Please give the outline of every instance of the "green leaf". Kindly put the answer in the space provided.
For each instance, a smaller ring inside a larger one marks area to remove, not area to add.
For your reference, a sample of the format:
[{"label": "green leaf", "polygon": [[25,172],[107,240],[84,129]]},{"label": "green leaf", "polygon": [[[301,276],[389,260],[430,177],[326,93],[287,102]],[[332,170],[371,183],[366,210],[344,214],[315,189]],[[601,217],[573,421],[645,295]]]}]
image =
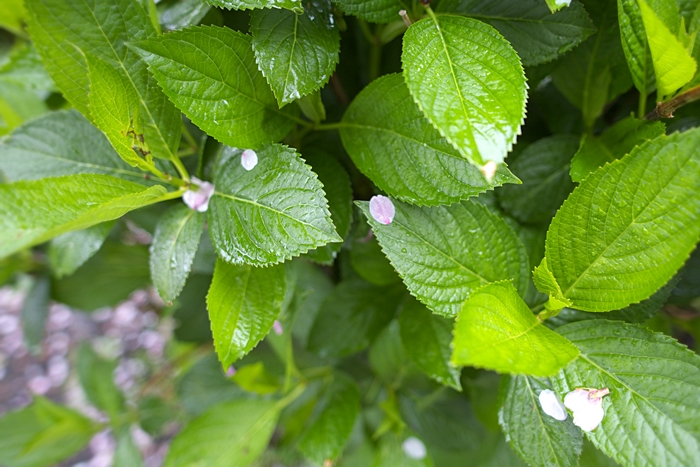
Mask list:
[{"label": "green leaf", "polygon": [[344,115],[340,129],[343,145],[357,167],[385,192],[406,202],[429,205],[444,204],[462,200],[506,183],[518,183],[516,179],[504,166],[500,166],[492,182],[487,182],[479,170],[463,158],[433,127],[413,101],[401,74],[391,74],[375,80],[358,95]]},{"label": "green leaf", "polygon": [[500,390],[502,403],[499,413],[499,422],[512,447],[529,465],[544,466],[577,467],[583,444],[582,431],[574,425],[570,417],[561,422],[544,413],[538,399],[540,392],[549,388],[546,381],[526,376],[508,376],[503,382]]},{"label": "green leaf", "polygon": [[460,371],[450,364],[452,321],[433,314],[417,301],[409,298],[404,304],[399,317],[400,333],[404,348],[410,359],[425,373],[440,383],[461,391]]},{"label": "green leaf", "polygon": [[302,0],[203,0],[204,2],[217,7],[238,10],[252,9],[269,8],[283,8],[292,10],[299,14],[303,11]]},{"label": "green leaf", "polygon": [[258,65],[273,91],[280,107],[320,89],[330,78],[339,60],[340,35],[334,23],[330,9],[330,2],[308,2],[303,14],[277,9],[255,11],[251,18],[252,45]]},{"label": "green leaf", "polygon": [[7,58],[7,61],[0,66],[0,81],[17,85],[27,90],[42,91],[54,91],[55,87],[42,62],[34,46],[30,43],[16,42]]},{"label": "green leaf", "polygon": [[389,23],[400,19],[399,10],[410,10],[411,4],[405,0],[332,0],[346,13],[358,17],[359,19],[376,23]]},{"label": "green leaf", "polygon": [[585,2],[586,9],[598,31],[562,59],[560,64],[552,74],[553,81],[559,91],[575,106],[581,110],[586,128],[592,128],[595,121],[602,113],[606,104],[624,92],[633,84],[622,48],[621,43],[615,2],[604,0],[590,0]]},{"label": "green leaf", "polygon": [[533,273],[534,284],[539,291],[545,294],[549,295],[549,300],[545,304],[545,308],[553,310],[558,310],[564,307],[571,306],[572,302],[565,297],[553,274],[547,265],[547,259],[543,258],[540,265],[536,267]]},{"label": "green leaf", "polygon": [[436,313],[450,317],[457,315],[465,299],[479,287],[495,281],[513,279],[520,293],[525,295],[528,285],[528,258],[522,243],[505,221],[490,212],[485,206],[471,202],[438,207],[416,207],[395,201],[396,216],[390,225],[379,224],[371,217],[367,202],[358,202],[374,231],[384,252],[400,275],[411,293]]},{"label": "green leaf", "polygon": [[150,262],[151,278],[156,289],[163,300],[169,302],[175,299],[181,291],[189,274],[193,259],[199,245],[199,241],[204,227],[205,215],[189,208],[183,204],[170,209],[159,219],[150,249]]},{"label": "green leaf", "polygon": [[213,280],[207,296],[207,306],[211,323],[215,347],[223,368],[227,369],[231,364],[249,352],[265,337],[280,314],[286,288],[284,267],[280,265],[266,268],[257,268],[250,266],[237,266],[229,264],[219,259],[216,264]]},{"label": "green leaf", "polygon": [[562,9],[567,7],[571,4],[571,0],[546,0],[547,5],[551,11],[553,13],[554,13]]},{"label": "green leaf", "polygon": [[45,337],[46,331],[46,321],[49,314],[50,288],[50,279],[46,276],[40,276],[35,279],[29,291],[26,296],[21,312],[22,328],[25,341],[32,353],[39,354],[42,348],[42,343]]},{"label": "green leaf", "polygon": [[106,412],[109,416],[113,424],[118,423],[118,418],[124,413],[124,397],[114,383],[113,376],[117,363],[116,361],[108,361],[98,356],[90,346],[89,344],[82,344],[78,352],[77,361],[77,369],[80,382],[82,388],[89,401],[97,408]]},{"label": "green leaf", "polygon": [[[410,378],[413,372],[412,364],[405,350],[401,340],[399,325],[398,321],[394,318],[382,331],[371,345],[368,354],[369,366],[378,379],[384,383],[387,387],[392,387],[396,388],[402,386],[404,378]],[[395,404],[390,400],[382,405],[386,413],[388,404]],[[388,411],[387,415],[390,419],[392,414]],[[377,431],[381,432],[384,428],[378,428]]]},{"label": "green leaf", "polygon": [[282,389],[279,379],[267,371],[262,361],[257,362],[236,369],[235,375],[231,378],[235,383],[246,391],[262,395],[274,393]]},{"label": "green leaf", "polygon": [[7,138],[0,142],[0,168],[10,180],[33,180],[42,178],[85,173],[106,174],[132,181],[144,183],[144,174],[126,164],[115,151],[103,134],[78,113],[74,110],[53,112],[27,123],[18,128]]},{"label": "green leaf", "polygon": [[15,34],[23,34],[23,22],[26,15],[26,11],[23,5],[23,0],[4,0],[0,5],[0,27],[1,27]]},{"label": "green leaf", "polygon": [[575,186],[569,178],[570,163],[579,146],[579,138],[567,135],[557,135],[541,139],[525,148],[511,164],[510,169],[523,181],[522,185],[506,185],[496,192],[500,203],[504,210],[523,223],[544,224],[548,223],[566,198]]},{"label": "green leaf", "polygon": [[404,289],[396,286],[379,287],[360,280],[342,281],[325,300],[321,306],[308,338],[308,349],[322,356],[339,357],[358,352],[369,346],[394,317],[400,300],[404,295]]},{"label": "green leaf", "polygon": [[213,406],[206,412],[191,422],[174,438],[163,467],[194,467],[203,465],[214,467],[248,466],[263,453],[268,444],[276,425],[280,409],[275,401],[250,399],[252,400],[237,400]]},{"label": "green leaf", "polygon": [[148,251],[144,246],[138,245],[130,246],[119,243],[107,241],[97,253],[71,275],[58,280],[54,280],[52,284],[52,298],[69,306],[86,311],[90,311],[103,307],[111,307],[128,298],[131,293],[138,289],[149,286]]},{"label": "green leaf", "polygon": [[[332,221],[338,234],[343,238],[347,236],[350,229],[353,208],[352,201],[352,186],[347,172],[334,156],[323,151],[307,150],[304,155],[307,164],[311,165],[313,172],[317,174],[319,180],[322,184],[327,198]],[[322,264],[331,265],[343,244],[338,242],[325,245],[307,253],[307,257]]]},{"label": "green leaf", "polygon": [[53,274],[57,278],[72,274],[83,264],[98,251],[106,239],[115,223],[113,222],[105,222],[85,229],[66,233],[55,238],[51,241],[48,251],[48,257]]},{"label": "green leaf", "polygon": [[221,366],[215,353],[209,353],[196,363],[192,367],[178,382],[177,392],[185,411],[192,416],[199,416],[211,407],[224,402],[242,398],[244,391],[231,381],[223,374]]},{"label": "green leaf", "polygon": [[341,454],[351,434],[356,419],[360,412],[360,392],[355,381],[336,372],[332,383],[326,390],[322,399],[317,408],[318,413],[302,436],[299,442],[299,449],[310,459],[320,465],[324,463],[327,459],[334,460]]},{"label": "green leaf", "polygon": [[303,115],[315,123],[319,123],[326,119],[326,110],[322,100],[320,90],[319,91],[313,92],[299,99],[297,103]]},{"label": "green leaf", "polygon": [[[126,42],[143,40],[156,34],[147,13],[139,3],[131,0],[119,0],[109,3],[80,0],[26,0],[26,6],[29,12],[29,26],[33,41],[49,73],[68,101],[89,119],[97,117],[95,122],[103,123],[102,130],[109,133],[116,131],[103,114],[105,109],[91,110],[90,75],[86,54],[108,63],[112,68],[112,75],[118,75],[122,84],[128,88],[128,95],[135,133],[143,137],[149,151],[156,157],[173,160],[180,140],[181,118],[180,113],[167,99],[136,53],[126,48]],[[124,109],[110,109],[115,112]]]},{"label": "green leaf", "polygon": [[387,285],[395,283],[401,280],[392,265],[384,254],[376,238],[367,224],[361,224],[357,223],[350,248],[349,255],[350,264],[355,272],[363,279],[376,285]]},{"label": "green leaf", "polygon": [[144,463],[140,451],[134,443],[129,427],[127,426],[121,429],[117,437],[116,443],[117,441],[112,467],[143,467]]},{"label": "green leaf", "polygon": [[147,187],[105,175],[80,174],[32,181],[21,181],[10,184],[0,184],[0,205],[3,215],[0,219],[0,258],[27,247],[38,244],[69,231],[83,229],[99,223],[118,218],[130,211],[152,203],[167,192],[162,186]]},{"label": "green leaf", "polygon": [[536,376],[548,376],[553,375],[578,355],[578,349],[569,341],[545,327],[533,314],[510,282],[500,282],[485,286],[474,292],[464,304],[458,316],[454,331],[452,363],[459,366],[467,365],[490,369],[500,372]]},{"label": "green leaf", "polygon": [[0,134],[10,131],[28,121],[40,116],[48,111],[48,109],[44,101],[37,96],[34,91],[27,90],[17,84],[4,82],[0,81],[0,122],[4,123],[0,130]]},{"label": "green leaf", "polygon": [[292,106],[284,110],[279,110],[277,103],[265,79],[258,69],[252,48],[250,36],[226,28],[214,27],[191,27],[130,45],[146,62],[167,96],[191,121],[208,134],[227,145],[245,148],[258,148],[266,143],[280,140],[294,127],[296,107]]},{"label": "green leaf", "polygon": [[[186,284],[173,305],[174,310],[173,317],[177,323],[174,332],[174,336],[179,341],[185,342],[208,343],[212,342],[212,336],[211,327],[206,307],[206,295],[212,280],[212,275],[196,274],[194,270],[188,278]],[[210,274],[213,274],[213,268]]]},{"label": "green leaf", "polygon": [[696,183],[700,173],[700,155],[696,150],[700,142],[700,130],[690,130],[685,133],[659,137],[642,145],[623,158],[605,166],[587,177],[570,196],[554,218],[547,234],[546,249],[547,264],[566,298],[573,302],[573,308],[588,311],[607,311],[619,309],[646,299],[671,279],[689,256],[700,236],[700,186]]},{"label": "green leaf", "polygon": [[602,400],[605,415],[599,427],[587,435],[598,448],[621,464],[627,466],[693,465],[700,456],[700,357],[671,338],[630,324],[600,320],[589,320],[561,327],[557,331],[580,348],[582,354],[564,369],[553,382],[555,389],[562,395],[578,387],[597,388],[609,388],[611,393]]},{"label": "green leaf", "polygon": [[491,26],[473,19],[449,15],[433,16],[415,22],[404,35],[402,59],[406,83],[418,106],[446,139],[458,149],[461,155],[477,166],[489,161],[502,163],[515,141],[524,118],[527,93],[526,79],[518,56],[510,44]]},{"label": "green leaf", "polygon": [[240,159],[242,151],[231,148],[225,148],[218,163],[215,181],[216,191],[209,204],[209,229],[213,243],[220,257],[233,264],[249,264],[261,266],[278,263],[330,242],[342,241],[335,231],[321,184],[310,167],[304,164],[294,150],[280,145],[268,145],[257,152],[259,164],[250,171],[242,167]]},{"label": "green leaf", "polygon": [[31,405],[17,411],[9,413],[0,418],[0,463],[8,467],[43,467],[49,465],[55,465],[84,448],[99,428],[93,422],[77,412],[53,403],[47,399],[36,397]]},{"label": "green leaf", "polygon": [[176,2],[161,2],[157,5],[160,18],[160,23],[165,30],[175,30],[198,24],[202,20],[203,20],[212,7],[200,0],[181,0]]},{"label": "green leaf", "polygon": [[571,177],[574,182],[580,182],[587,176],[606,163],[616,161],[636,147],[665,133],[665,125],[661,122],[654,122],[628,117],[616,123],[599,136],[584,135],[580,147],[571,162]]},{"label": "green leaf", "polygon": [[646,33],[656,79],[656,83],[659,96],[670,95],[689,82],[694,76],[697,69],[697,64],[691,54],[682,43],[657,15],[645,0],[637,0]]},{"label": "green leaf", "polygon": [[513,46],[525,66],[532,66],[551,61],[569,51],[595,32],[595,28],[580,2],[574,0],[568,8],[553,14],[542,0],[451,0],[443,1],[438,4],[438,11],[462,14],[485,22],[496,28]]}]

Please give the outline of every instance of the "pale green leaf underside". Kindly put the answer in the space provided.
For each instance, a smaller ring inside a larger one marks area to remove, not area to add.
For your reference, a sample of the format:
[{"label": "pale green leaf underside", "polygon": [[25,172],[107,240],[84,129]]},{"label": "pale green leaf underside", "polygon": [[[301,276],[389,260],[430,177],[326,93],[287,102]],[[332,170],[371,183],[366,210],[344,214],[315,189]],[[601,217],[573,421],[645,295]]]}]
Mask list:
[{"label": "pale green leaf underside", "polygon": [[556,330],[580,348],[582,354],[564,369],[552,382],[561,395],[578,387],[609,388],[611,393],[603,399],[604,417],[600,426],[588,436],[598,448],[624,466],[664,466],[695,465],[700,457],[700,358],[670,337],[654,333],[638,326],[606,320],[590,320],[564,326]]},{"label": "pale green leaf underside", "polygon": [[456,13],[486,22],[496,28],[514,47],[525,66],[532,66],[550,61],[569,51],[596,31],[583,6],[578,1],[574,0],[569,7],[553,14],[542,0],[466,0],[442,0],[438,5],[438,11]]},{"label": "pale green leaf underside", "polygon": [[671,94],[689,82],[693,77],[697,69],[697,64],[689,52],[651,8],[645,0],[638,0],[640,10],[646,33],[656,79],[656,83],[659,96],[665,96]]},{"label": "pale green leaf underside", "polygon": [[[120,0],[109,2],[82,0],[27,0],[26,5],[29,13],[29,25],[32,38],[48,71],[64,95],[73,106],[91,120],[89,72],[84,54],[89,54],[112,65],[113,69],[130,88],[131,104],[139,111],[134,123],[138,132],[142,134],[153,156],[168,159],[173,157],[180,140],[181,114],[167,99],[137,54],[126,48],[126,42],[143,40],[156,34],[155,30],[142,6],[137,2],[129,0]],[[103,127],[103,131],[109,131],[112,127]]]},{"label": "pale green leaf underside", "polygon": [[280,313],[286,290],[285,266],[280,265],[264,268],[258,268],[246,265],[238,266],[229,264],[217,258],[213,280],[207,296],[207,305],[216,351],[223,368],[227,369],[233,363],[252,350],[267,334]]},{"label": "pale green leaf underside", "polygon": [[245,148],[257,148],[269,142],[281,140],[293,128],[296,108],[292,106],[281,111],[267,82],[257,66],[251,44],[251,37],[224,27],[202,27],[191,27],[132,44],[146,62],[170,100],[204,131],[227,145]]},{"label": "pale green leaf underside", "polygon": [[158,222],[150,249],[150,271],[153,284],[163,300],[167,302],[174,300],[181,291],[189,274],[191,265],[198,248],[201,235],[204,227],[205,215],[193,210],[183,204],[172,208],[162,215]]},{"label": "pale green leaf underside", "polygon": [[460,370],[450,364],[452,321],[433,314],[419,302],[411,298],[405,302],[399,316],[400,334],[404,349],[411,360],[425,373],[440,383],[461,391]]},{"label": "pale green leaf underside", "polygon": [[472,293],[464,303],[458,316],[454,331],[452,363],[459,366],[473,366],[505,373],[539,376],[552,376],[578,355],[578,349],[567,340],[544,326],[533,314],[510,282],[499,282],[487,285]]},{"label": "pale green leaf underside", "polygon": [[508,41],[491,26],[473,19],[450,15],[441,15],[422,19],[410,27],[404,35],[402,59],[406,83],[416,102],[426,116],[445,137],[466,158],[478,166],[488,161],[502,162],[515,141],[524,118],[527,95],[527,84],[519,57]]},{"label": "pale green leaf underside", "polygon": [[33,181],[22,181],[11,184],[0,184],[0,210],[4,213],[0,218],[0,258],[27,247],[40,243],[67,232],[86,228],[99,223],[118,218],[130,211],[149,204],[167,192],[163,186],[154,186],[150,188],[106,175],[79,174]]},{"label": "pale green leaf underside", "polygon": [[201,0],[206,3],[217,7],[238,10],[270,8],[282,8],[292,10],[300,14],[303,10],[302,0]]},{"label": "pale green leaf underside", "polygon": [[570,174],[573,181],[579,182],[606,163],[619,159],[636,147],[644,142],[655,138],[665,133],[665,125],[661,122],[653,122],[645,120],[638,120],[631,116],[614,124],[598,137],[584,135],[581,145],[571,162],[571,169]]},{"label": "pale green leaf underside", "polygon": [[279,408],[274,400],[241,399],[215,405],[200,416],[191,421],[173,440],[164,464],[165,467],[197,467],[201,466],[214,467],[247,466],[260,456],[267,446],[275,428],[279,414]]},{"label": "pale green leaf underside", "polygon": [[400,20],[399,11],[403,9],[409,11],[411,4],[406,0],[332,0],[346,13],[355,16],[363,20],[378,23],[387,23]]},{"label": "pale green leaf underside", "polygon": [[209,205],[209,228],[213,243],[220,257],[233,264],[269,265],[280,262],[330,242],[343,241],[335,231],[322,187],[316,176],[307,165],[303,163],[294,150],[280,145],[267,145],[257,152],[259,162],[253,170],[247,171],[241,166],[241,151],[226,148],[219,161],[215,181],[216,192]]},{"label": "pale green leaf underside", "polygon": [[583,444],[582,431],[574,425],[570,416],[564,421],[557,420],[543,412],[538,397],[543,390],[550,389],[546,384],[547,380],[541,380],[526,376],[510,376],[502,383],[500,393],[502,403],[499,412],[499,422],[512,447],[529,465],[553,467],[577,467]]},{"label": "pale green leaf underside", "polygon": [[436,313],[450,317],[456,316],[464,302],[475,289],[494,281],[513,279],[520,293],[524,295],[528,286],[528,258],[522,243],[505,221],[493,214],[483,205],[467,201],[449,206],[431,207],[418,207],[395,201],[396,216],[390,225],[382,225],[375,221],[369,213],[368,202],[358,202],[379,241],[382,249],[398,272],[411,293]]},{"label": "pale green leaf underside", "polygon": [[273,90],[280,107],[319,89],[329,80],[339,59],[340,35],[330,18],[332,14],[329,10],[330,4],[324,7],[323,2],[312,2],[301,15],[285,10],[259,10],[253,13],[251,20],[252,45],[258,65]]},{"label": "pale green leaf underside", "polygon": [[139,182],[144,182],[143,173],[127,165],[112,148],[105,136],[75,110],[49,113],[20,127],[0,143],[0,168],[10,180],[30,180],[82,173],[104,174]]},{"label": "pale green leaf underside", "polygon": [[401,74],[391,74],[375,80],[358,95],[344,115],[340,132],[343,144],[356,166],[380,188],[389,194],[409,203],[423,205],[445,204],[465,199],[505,183],[517,183],[517,179],[504,166],[500,166],[493,181],[489,184],[478,169],[463,158],[440,134],[423,115],[413,100]]},{"label": "pale green leaf underside", "polygon": [[342,452],[351,434],[356,419],[360,412],[361,402],[360,392],[356,384],[352,379],[336,374],[333,381],[326,391],[323,409],[317,417],[303,434],[299,442],[299,448],[308,458],[321,465],[328,459],[336,459]]},{"label": "pale green leaf underside", "polygon": [[573,301],[573,308],[589,311],[607,311],[619,309],[647,298],[669,281],[686,260],[698,241],[700,234],[700,185],[696,182],[700,177],[700,130],[691,130],[647,142],[623,158],[603,167],[587,177],[569,197],[553,220],[547,235],[546,252],[547,263],[565,297]]}]

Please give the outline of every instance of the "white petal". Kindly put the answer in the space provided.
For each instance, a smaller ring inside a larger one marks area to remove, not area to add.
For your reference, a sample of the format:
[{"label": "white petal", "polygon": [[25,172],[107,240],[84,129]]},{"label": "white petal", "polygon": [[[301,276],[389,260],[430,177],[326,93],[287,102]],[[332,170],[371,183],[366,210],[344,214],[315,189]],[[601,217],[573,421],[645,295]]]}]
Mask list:
[{"label": "white petal", "polygon": [[480,170],[488,182],[491,183],[493,179],[498,168],[498,164],[494,161],[490,161],[480,167]]},{"label": "white petal", "polygon": [[183,202],[190,208],[199,212],[205,212],[208,208],[209,201],[214,192],[214,185],[208,182],[202,181],[192,176],[192,182],[198,185],[199,188],[195,190],[187,190],[183,195]]},{"label": "white petal", "polygon": [[404,452],[409,458],[417,460],[421,460],[425,458],[427,454],[427,450],[424,443],[419,439],[415,437],[408,437],[402,444],[402,448]]},{"label": "white petal", "polygon": [[602,399],[596,399],[589,404],[588,407],[574,411],[573,423],[578,426],[583,430],[589,432],[595,430],[602,421],[604,417],[604,410],[602,407]]},{"label": "white petal", "polygon": [[370,213],[375,220],[381,224],[388,225],[393,221],[395,214],[395,208],[391,200],[387,197],[380,195],[376,195],[371,198],[369,204]]},{"label": "white petal", "polygon": [[567,408],[573,412],[580,410],[585,410],[589,405],[589,391],[581,388],[579,388],[570,392],[565,396],[564,400],[564,404]]},{"label": "white petal", "polygon": [[242,152],[241,157],[241,164],[244,169],[248,171],[252,170],[256,166],[258,162],[258,158],[257,153],[251,149],[247,149]]},{"label": "white petal", "polygon": [[557,396],[552,390],[546,389],[539,394],[539,401],[544,413],[557,420],[562,421],[567,419],[567,413],[565,408]]}]

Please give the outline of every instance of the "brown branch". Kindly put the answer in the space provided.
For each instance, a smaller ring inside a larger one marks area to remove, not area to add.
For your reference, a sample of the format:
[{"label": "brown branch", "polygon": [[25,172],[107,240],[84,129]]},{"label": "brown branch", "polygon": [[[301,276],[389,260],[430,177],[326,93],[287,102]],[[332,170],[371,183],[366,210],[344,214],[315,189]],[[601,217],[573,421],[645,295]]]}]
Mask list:
[{"label": "brown branch", "polygon": [[655,109],[648,113],[644,118],[647,120],[656,120],[668,118],[672,118],[675,111],[679,108],[689,103],[700,99],[700,86],[696,86],[665,102],[658,103]]}]

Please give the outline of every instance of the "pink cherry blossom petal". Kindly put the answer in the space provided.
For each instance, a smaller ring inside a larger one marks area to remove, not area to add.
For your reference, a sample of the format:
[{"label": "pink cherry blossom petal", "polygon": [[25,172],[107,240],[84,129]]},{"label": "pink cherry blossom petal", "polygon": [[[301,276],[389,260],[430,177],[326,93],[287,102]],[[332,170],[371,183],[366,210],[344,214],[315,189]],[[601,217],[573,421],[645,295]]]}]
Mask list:
[{"label": "pink cherry blossom petal", "polygon": [[207,212],[209,201],[213,195],[215,189],[214,185],[208,182],[202,181],[192,176],[192,182],[200,188],[193,190],[188,190],[184,193],[183,198],[184,203],[190,208],[199,212]]},{"label": "pink cherry blossom petal", "polygon": [[242,152],[241,157],[241,165],[245,170],[250,171],[256,166],[258,162],[258,158],[257,153],[251,149],[247,149]]},{"label": "pink cherry blossom petal", "polygon": [[281,324],[278,320],[275,320],[273,324],[273,329],[276,335],[278,335],[278,336],[283,334],[283,328]]},{"label": "pink cherry blossom petal", "polygon": [[388,225],[393,221],[395,214],[395,208],[392,201],[387,197],[380,195],[376,195],[371,198],[369,204],[370,213],[375,220],[381,224]]},{"label": "pink cherry blossom petal", "polygon": [[552,390],[546,389],[539,394],[539,401],[544,413],[555,419],[561,421],[566,420],[567,416],[568,416],[565,408],[557,396]]}]

